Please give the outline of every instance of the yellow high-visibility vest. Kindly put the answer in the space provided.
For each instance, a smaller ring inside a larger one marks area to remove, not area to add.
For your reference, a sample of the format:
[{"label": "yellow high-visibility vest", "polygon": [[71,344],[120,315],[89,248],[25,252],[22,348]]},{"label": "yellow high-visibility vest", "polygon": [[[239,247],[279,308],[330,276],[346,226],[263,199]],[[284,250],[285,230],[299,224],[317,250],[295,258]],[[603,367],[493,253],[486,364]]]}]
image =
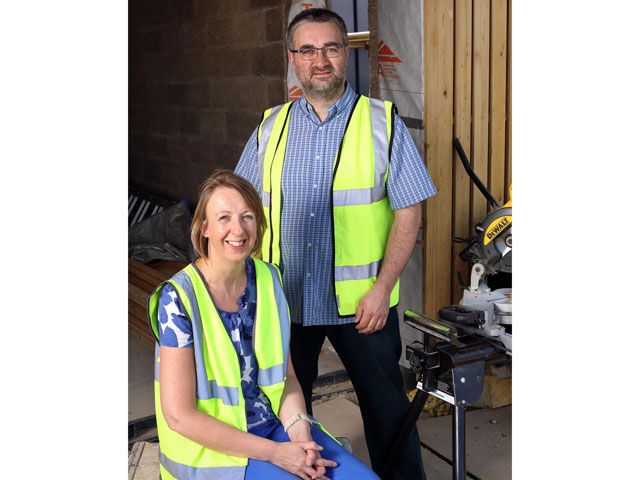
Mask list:
[{"label": "yellow high-visibility vest", "polygon": [[[196,409],[243,431],[247,430],[245,403],[242,392],[240,367],[237,354],[203,280],[191,263],[170,280],[158,286],[149,299],[149,318],[154,337],[159,338],[158,312],[161,290],[167,282],[173,286],[192,323],[196,372]],[[254,325],[254,351],[259,369],[257,378],[259,387],[269,399],[274,413],[278,414],[286,377],[290,335],[289,312],[277,269],[273,266],[254,258],[257,288],[256,313]],[[160,400],[159,365],[159,346],[156,342],[155,407],[158,433],[160,444],[160,470],[163,479],[193,480],[243,480],[248,460],[211,450],[183,436],[169,428],[163,415]]]},{"label": "yellow high-visibility vest", "polygon": [[[394,104],[390,102],[359,96],[355,103],[347,124],[342,142],[334,160],[332,194],[334,259],[333,264],[335,295],[339,316],[354,316],[359,301],[374,284],[383,260],[389,234],[394,217],[388,199],[386,185],[388,176]],[[261,195],[267,226],[262,245],[262,258],[279,266],[281,253],[280,240],[282,196],[282,178],[292,102],[265,111],[258,133],[258,171],[262,178],[262,190]],[[390,307],[397,305],[399,300],[399,280],[392,290],[390,297]]]}]

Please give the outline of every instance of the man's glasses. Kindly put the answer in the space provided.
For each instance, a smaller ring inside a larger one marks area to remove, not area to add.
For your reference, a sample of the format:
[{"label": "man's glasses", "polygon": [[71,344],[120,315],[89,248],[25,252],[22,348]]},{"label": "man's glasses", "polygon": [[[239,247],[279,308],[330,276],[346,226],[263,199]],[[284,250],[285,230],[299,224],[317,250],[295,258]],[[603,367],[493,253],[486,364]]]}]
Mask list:
[{"label": "man's glasses", "polygon": [[299,49],[295,50],[289,50],[293,53],[298,53],[301,59],[307,61],[311,61],[316,59],[320,51],[328,58],[333,58],[337,57],[341,54],[342,50],[347,45],[342,44],[332,45],[321,47],[303,47]]}]

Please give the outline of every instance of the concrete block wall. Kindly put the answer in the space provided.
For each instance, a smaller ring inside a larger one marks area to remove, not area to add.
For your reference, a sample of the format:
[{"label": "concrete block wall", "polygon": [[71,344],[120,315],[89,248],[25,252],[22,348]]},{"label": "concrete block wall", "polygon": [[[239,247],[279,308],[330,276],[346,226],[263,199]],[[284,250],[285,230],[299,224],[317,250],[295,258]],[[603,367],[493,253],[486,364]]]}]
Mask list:
[{"label": "concrete block wall", "polygon": [[215,168],[234,168],[248,138],[258,123],[263,110],[286,100],[286,53],[284,45],[284,32],[289,2],[280,0],[132,0],[129,4],[129,184],[167,198],[178,200],[186,195],[194,204],[200,182]]}]

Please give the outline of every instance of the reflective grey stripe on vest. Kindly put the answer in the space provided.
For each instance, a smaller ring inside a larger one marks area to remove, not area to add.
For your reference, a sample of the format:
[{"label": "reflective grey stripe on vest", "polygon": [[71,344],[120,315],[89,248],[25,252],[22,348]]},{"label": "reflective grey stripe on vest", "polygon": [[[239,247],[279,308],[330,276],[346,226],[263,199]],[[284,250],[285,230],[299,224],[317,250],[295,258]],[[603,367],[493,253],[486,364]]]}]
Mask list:
[{"label": "reflective grey stripe on vest", "polygon": [[[284,104],[273,108],[269,115],[263,122],[260,128],[260,136],[258,144],[258,160],[257,164],[258,170],[258,175],[259,179],[262,179],[264,167],[264,161],[268,144],[268,141],[270,137],[278,114],[284,105]],[[265,184],[261,180],[259,184]]]},{"label": "reflective grey stripe on vest", "polygon": [[344,206],[370,204],[382,200],[386,195],[386,188],[384,183],[380,186],[369,189],[334,190],[333,195],[333,202],[334,206]]},{"label": "reflective grey stripe on vest", "polygon": [[361,280],[370,278],[378,275],[378,272],[381,261],[377,261],[366,265],[354,266],[335,266],[335,281],[356,280]]},{"label": "reflective grey stripe on vest", "polygon": [[194,354],[196,366],[196,395],[199,400],[208,400],[214,398],[220,398],[225,404],[236,406],[239,404],[239,393],[237,387],[219,387],[215,381],[209,381],[206,372],[202,347],[202,323],[194,289],[190,278],[186,272],[181,271],[173,278],[184,290],[190,302],[191,308],[193,335]]},{"label": "reflective grey stripe on vest", "polygon": [[269,208],[270,206],[270,196],[271,198],[270,192],[263,191],[261,194],[261,199],[263,207]]},{"label": "reflective grey stripe on vest", "polygon": [[376,99],[369,98],[370,108],[371,126],[373,135],[374,157],[375,163],[374,172],[374,189],[379,189],[384,186],[384,179],[387,169],[390,157],[389,146],[389,142],[387,134],[387,126],[385,106],[384,101]]},{"label": "reflective grey stripe on vest", "polygon": [[[224,387],[218,386],[216,380],[208,381],[209,385],[209,390],[204,395],[198,392],[198,398],[204,400],[215,398],[221,399],[224,404],[229,405],[239,405],[238,390],[234,387]],[[156,345],[154,376],[155,380],[159,382],[160,380],[160,363],[157,361],[160,355],[160,349],[157,343]]]},{"label": "reflective grey stripe on vest", "polygon": [[259,367],[258,378],[258,384],[262,386],[269,386],[284,381],[286,375],[290,335],[290,327],[288,306],[276,267],[268,263],[266,263],[272,276],[272,279],[280,323],[282,341],[283,363],[264,369]]},{"label": "reflective grey stripe on vest", "polygon": [[160,347],[158,342],[157,341],[155,345],[154,366],[154,379],[159,382],[160,380],[160,362],[158,361],[160,357]]},{"label": "reflective grey stripe on vest", "polygon": [[159,450],[159,462],[170,474],[180,480],[243,480],[245,475],[245,466],[240,466],[203,467],[195,467],[175,462],[168,458]]},{"label": "reflective grey stripe on vest", "polygon": [[280,382],[284,381],[286,372],[285,364],[280,364],[266,369],[259,369],[258,376],[258,384],[262,386],[266,386],[273,385]]},{"label": "reflective grey stripe on vest", "polygon": [[239,405],[239,393],[237,387],[226,387],[218,386],[216,380],[211,380],[209,383],[209,398],[200,398],[207,400],[213,398],[217,398],[221,400],[224,404],[228,405],[235,406]]},{"label": "reflective grey stripe on vest", "polygon": [[386,114],[384,102],[376,99],[369,99],[370,105],[370,118],[373,137],[374,161],[374,188],[366,189],[333,190],[333,206],[365,205],[380,201],[386,197],[385,175],[388,169],[389,155],[389,144],[386,126]]}]

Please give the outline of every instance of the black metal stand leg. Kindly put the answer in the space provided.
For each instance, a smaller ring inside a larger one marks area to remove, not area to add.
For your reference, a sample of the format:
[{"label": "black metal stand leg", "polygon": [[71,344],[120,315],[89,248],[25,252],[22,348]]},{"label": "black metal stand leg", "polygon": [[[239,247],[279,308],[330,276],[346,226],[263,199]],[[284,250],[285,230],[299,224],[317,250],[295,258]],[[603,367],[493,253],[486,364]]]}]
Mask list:
[{"label": "black metal stand leg", "polygon": [[461,405],[455,404],[452,416],[453,450],[453,480],[465,480],[466,476],[465,461],[465,406]]},{"label": "black metal stand leg", "polygon": [[406,416],[392,446],[389,456],[380,473],[382,480],[388,479],[390,474],[391,469],[394,464],[400,450],[404,444],[411,430],[416,424],[416,422],[426,402],[428,395],[424,390],[417,389],[416,394],[413,399],[409,411]]}]

